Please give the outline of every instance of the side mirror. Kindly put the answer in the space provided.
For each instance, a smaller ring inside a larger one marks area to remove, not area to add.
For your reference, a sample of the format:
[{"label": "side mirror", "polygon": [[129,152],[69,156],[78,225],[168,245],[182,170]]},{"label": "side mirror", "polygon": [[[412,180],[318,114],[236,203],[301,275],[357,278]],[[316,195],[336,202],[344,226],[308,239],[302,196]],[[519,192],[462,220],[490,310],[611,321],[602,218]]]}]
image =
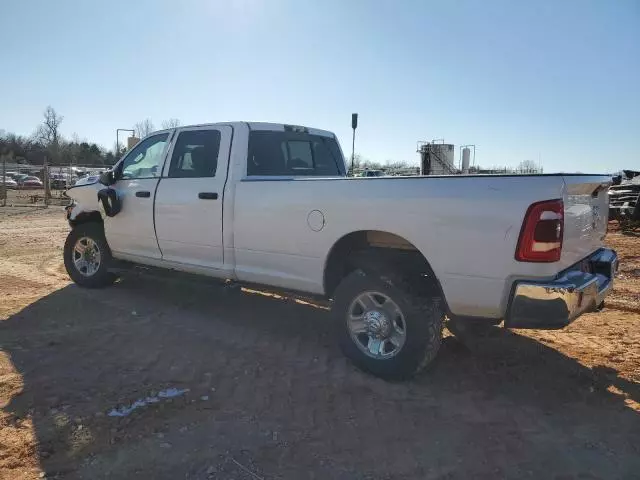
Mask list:
[{"label": "side mirror", "polygon": [[99,182],[104,185],[107,186],[113,185],[116,182],[114,172],[112,171],[104,171],[106,172],[102,172],[99,176]]}]

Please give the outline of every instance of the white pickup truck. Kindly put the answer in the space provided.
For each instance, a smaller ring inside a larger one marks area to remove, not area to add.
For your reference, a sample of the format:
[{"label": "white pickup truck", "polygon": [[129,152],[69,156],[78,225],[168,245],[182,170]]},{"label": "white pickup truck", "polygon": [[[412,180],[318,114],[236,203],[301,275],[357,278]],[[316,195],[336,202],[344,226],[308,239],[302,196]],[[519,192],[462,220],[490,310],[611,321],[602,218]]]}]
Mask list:
[{"label": "white pickup truck", "polygon": [[125,261],[323,296],[332,300],[332,313],[344,353],[359,367],[385,378],[407,378],[429,364],[439,351],[445,315],[454,333],[470,325],[503,324],[508,328],[562,328],[584,312],[598,310],[611,288],[618,261],[615,252],[603,247],[608,211],[607,189],[611,177],[594,175],[459,176],[347,178],[344,159],[335,135],[324,130],[279,124],[234,122],[182,127],[153,133],[128,152],[109,172],[82,181],[67,191],[73,202],[66,210],[71,229],[64,248],[65,266],[71,278],[82,287],[103,287],[114,281],[113,262]]}]

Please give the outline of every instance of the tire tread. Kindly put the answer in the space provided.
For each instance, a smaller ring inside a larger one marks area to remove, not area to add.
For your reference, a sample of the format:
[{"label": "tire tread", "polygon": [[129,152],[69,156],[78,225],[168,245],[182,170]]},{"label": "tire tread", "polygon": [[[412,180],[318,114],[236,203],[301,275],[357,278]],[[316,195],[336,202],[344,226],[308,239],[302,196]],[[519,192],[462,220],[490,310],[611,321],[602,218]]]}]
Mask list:
[{"label": "tire tread", "polygon": [[[333,308],[334,321],[340,330],[341,344],[343,351],[358,367],[380,377],[391,380],[402,380],[412,377],[432,363],[436,357],[442,342],[442,333],[444,322],[444,314],[441,307],[441,299],[430,290],[420,292],[404,275],[391,271],[377,271],[368,273],[361,269],[357,269],[345,277],[336,290]],[[423,332],[421,340],[414,345],[415,349],[404,354],[402,364],[398,357],[391,360],[376,360],[367,357],[357,349],[349,335],[344,324],[344,311],[339,310],[346,304],[352,290],[357,290],[359,283],[364,289],[371,282],[382,282],[381,287],[391,288],[400,298],[395,300],[401,300],[408,309],[405,313],[405,317],[418,318],[425,322],[424,327],[419,329]],[[391,370],[379,362],[391,362],[395,362],[395,368]]]},{"label": "tire tread", "polygon": [[[64,247],[64,265],[71,279],[78,285],[85,288],[102,288],[110,285],[117,279],[116,275],[109,271],[108,268],[111,261],[111,253],[105,237],[103,227],[100,223],[94,222],[87,222],[74,227],[67,237]],[[97,273],[90,277],[86,277],[80,274],[76,269],[71,258],[72,251],[78,238],[83,236],[87,236],[92,238],[99,245],[101,257],[101,263]]]}]

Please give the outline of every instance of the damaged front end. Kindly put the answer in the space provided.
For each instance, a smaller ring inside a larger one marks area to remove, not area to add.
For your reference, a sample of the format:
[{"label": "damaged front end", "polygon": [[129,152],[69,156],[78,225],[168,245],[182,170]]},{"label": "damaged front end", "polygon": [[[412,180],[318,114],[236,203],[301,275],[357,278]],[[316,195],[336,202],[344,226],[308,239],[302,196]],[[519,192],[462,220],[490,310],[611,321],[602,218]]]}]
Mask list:
[{"label": "damaged front end", "polygon": [[105,213],[101,205],[98,194],[105,187],[97,181],[99,177],[88,177],[80,180],[77,184],[66,191],[66,194],[71,200],[70,204],[65,207],[65,212],[66,218],[71,227],[83,222],[88,219],[101,221]]}]

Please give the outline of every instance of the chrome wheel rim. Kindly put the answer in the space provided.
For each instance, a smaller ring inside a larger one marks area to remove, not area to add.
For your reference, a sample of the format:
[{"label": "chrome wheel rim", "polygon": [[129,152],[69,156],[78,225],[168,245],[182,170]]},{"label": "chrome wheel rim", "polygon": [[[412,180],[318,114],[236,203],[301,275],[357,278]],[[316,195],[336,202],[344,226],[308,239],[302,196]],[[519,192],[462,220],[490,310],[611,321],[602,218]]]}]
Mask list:
[{"label": "chrome wheel rim", "polygon": [[90,277],[96,273],[100,267],[101,259],[100,249],[95,241],[89,237],[81,237],[75,243],[72,255],[73,255],[73,262],[76,269],[80,274],[86,277]]},{"label": "chrome wheel rim", "polygon": [[400,352],[406,342],[406,324],[404,316],[400,308],[388,295],[375,291],[368,291],[360,294],[351,302],[347,314],[347,325],[351,338],[361,351],[370,357],[378,359],[386,359],[394,357]]}]

